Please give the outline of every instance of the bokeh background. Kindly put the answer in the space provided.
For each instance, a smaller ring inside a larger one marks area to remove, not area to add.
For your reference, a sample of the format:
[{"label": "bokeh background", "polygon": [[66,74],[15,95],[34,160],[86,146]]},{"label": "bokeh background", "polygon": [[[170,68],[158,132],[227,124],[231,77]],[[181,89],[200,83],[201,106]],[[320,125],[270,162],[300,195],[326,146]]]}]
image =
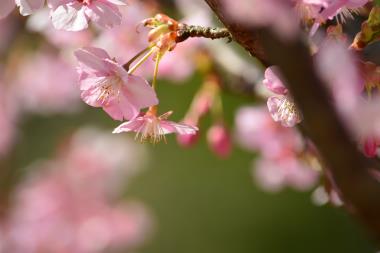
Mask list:
[{"label": "bokeh background", "polygon": [[[235,147],[230,158],[225,160],[216,157],[209,149],[202,132],[202,138],[195,147],[188,149],[179,148],[173,136],[168,137],[167,144],[161,143],[155,145],[145,144],[149,152],[148,160],[142,171],[131,180],[124,194],[126,200],[134,199],[144,204],[152,216],[154,224],[153,231],[136,252],[154,253],[178,252],[187,253],[196,252],[200,253],[259,252],[275,253],[282,252],[302,253],[339,252],[345,253],[352,252],[371,253],[375,252],[374,246],[370,243],[363,230],[343,210],[328,206],[318,207],[312,203],[309,192],[302,193],[291,190],[286,190],[276,194],[264,192],[255,185],[251,174],[252,154]],[[21,135],[12,157],[13,172],[17,177],[26,172],[17,168],[24,168],[37,158],[47,158],[53,155],[60,140],[82,125],[94,125],[111,131],[114,125],[102,111],[86,108],[80,115],[47,117],[29,117],[21,127]],[[194,93],[200,81],[200,76],[194,75],[183,85],[177,86],[167,81],[161,81],[160,94],[163,108],[175,107],[174,119],[180,119],[190,102],[189,94]],[[235,110],[240,106],[252,102],[247,98],[228,95],[224,95],[227,120],[232,125]],[[208,126],[206,120],[203,127]]]}]

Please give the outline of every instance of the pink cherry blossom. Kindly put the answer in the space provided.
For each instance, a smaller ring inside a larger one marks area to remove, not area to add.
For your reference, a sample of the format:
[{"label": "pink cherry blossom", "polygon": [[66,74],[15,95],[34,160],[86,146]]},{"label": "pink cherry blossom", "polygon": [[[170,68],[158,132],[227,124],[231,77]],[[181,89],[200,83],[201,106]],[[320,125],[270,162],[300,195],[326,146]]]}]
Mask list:
[{"label": "pink cherry blossom", "polygon": [[285,96],[271,96],[267,101],[267,105],[270,113],[272,117],[275,122],[280,122],[282,126],[287,127],[292,127],[301,122],[302,120],[301,114],[298,111],[295,104],[289,97]]},{"label": "pink cherry blossom", "polygon": [[303,143],[301,135],[293,128],[285,128],[273,121],[266,108],[263,106],[248,107],[248,106],[239,109],[236,114],[236,136],[239,143],[248,150],[255,151],[259,151],[264,156],[272,159],[285,156],[289,156],[289,153],[296,153],[301,152],[304,144]]},{"label": "pink cherry blossom", "polygon": [[286,87],[284,85],[282,81],[279,76],[280,76],[280,74],[279,69],[275,66],[271,66],[266,69],[264,73],[265,79],[263,80],[263,84],[271,91],[277,94],[279,94],[286,95],[288,91]]},{"label": "pink cherry blossom", "polygon": [[286,158],[280,159],[273,159],[261,158],[257,159],[254,163],[254,174],[256,181],[264,190],[269,191],[278,191],[287,186],[290,186],[297,190],[308,190],[313,187],[316,183],[318,179],[318,172],[313,170],[296,157],[291,156]]},{"label": "pink cherry blossom", "polygon": [[94,22],[98,25],[105,28],[110,28],[121,23],[121,14],[117,6],[122,6],[126,3],[122,0],[49,0],[48,5],[51,10],[51,16],[54,27],[60,30],[75,31],[79,31],[87,28],[89,24],[90,20]]},{"label": "pink cherry blossom", "polygon": [[287,96],[288,90],[284,85],[281,79],[280,73],[276,66],[268,67],[264,73],[265,77],[263,83],[269,90],[279,95],[269,97],[267,101],[267,106],[272,117],[274,121],[279,122],[285,127],[292,127],[301,122],[302,118],[300,113],[296,107],[295,103],[292,100],[288,94]]},{"label": "pink cherry blossom", "polygon": [[9,15],[11,11],[15,8],[16,4],[18,6],[22,15],[25,16],[32,14],[35,11],[43,7],[45,0],[1,0],[0,3],[0,19],[5,17]]},{"label": "pink cherry blossom", "polygon": [[84,101],[91,106],[98,107],[102,107],[114,120],[132,119],[138,115],[140,109],[157,104],[158,100],[154,91],[147,81],[140,77],[130,74],[119,64],[108,55],[103,49],[91,47],[76,50],[75,55],[79,63],[80,82],[81,96]]},{"label": "pink cherry blossom", "polygon": [[301,190],[306,190],[315,185],[319,174],[308,161],[313,157],[311,152],[305,153],[305,142],[295,128],[285,128],[274,122],[266,111],[265,107],[259,107],[243,107],[237,112],[236,123],[236,132],[239,143],[244,147],[252,151],[260,151],[261,157],[254,162],[253,172],[255,179],[264,190],[273,191],[277,191],[286,186],[291,186],[296,189]]},{"label": "pink cherry blossom", "polygon": [[136,132],[136,139],[139,138],[142,142],[149,139],[152,143],[156,143],[164,139],[166,134],[175,133],[182,135],[194,135],[198,131],[197,127],[184,124],[174,123],[176,122],[165,120],[173,113],[170,111],[160,116],[156,116],[155,112],[148,111],[145,115],[137,117],[127,122],[123,123],[114,129],[113,133],[132,132]]}]

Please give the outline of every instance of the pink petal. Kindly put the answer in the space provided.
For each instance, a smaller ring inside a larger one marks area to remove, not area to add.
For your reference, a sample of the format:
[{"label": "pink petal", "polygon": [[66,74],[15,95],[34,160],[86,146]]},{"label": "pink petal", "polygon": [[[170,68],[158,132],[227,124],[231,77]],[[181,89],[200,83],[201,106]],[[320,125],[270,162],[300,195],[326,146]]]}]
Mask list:
[{"label": "pink petal", "polygon": [[140,117],[138,118],[137,118],[127,122],[125,122],[121,124],[116,128],[113,131],[113,133],[132,132],[130,131],[136,132],[140,130],[144,123],[144,119]]},{"label": "pink petal", "polygon": [[14,9],[15,5],[15,1],[13,0],[1,0],[0,3],[0,19],[4,18],[10,14],[10,12]]},{"label": "pink petal", "polygon": [[51,13],[52,21],[55,28],[59,30],[74,31],[78,31],[86,29],[88,26],[88,22],[87,18],[85,14],[85,9],[79,2],[74,4],[66,5],[61,5],[53,11]]},{"label": "pink petal", "polygon": [[123,93],[130,103],[131,103],[137,107],[143,108],[155,105],[159,103],[156,93],[146,80],[141,77],[132,75],[122,76],[126,84],[123,88]]},{"label": "pink petal", "polygon": [[119,5],[126,5],[125,1],[121,0],[105,0],[108,2],[112,4]]},{"label": "pink petal", "polygon": [[108,103],[108,104],[103,106],[104,111],[105,111],[115,120],[121,120],[125,119],[129,120],[137,116],[139,112],[139,109],[134,106],[127,101],[123,96],[119,96],[121,97],[116,98]]},{"label": "pink petal", "polygon": [[20,7],[20,14],[26,16],[31,14],[35,11],[43,7],[45,0],[16,0],[16,4]]},{"label": "pink petal", "polygon": [[91,20],[102,27],[107,28],[111,28],[116,25],[120,25],[122,16],[117,7],[111,4],[104,3],[100,2],[97,2],[87,7],[89,8],[87,13],[91,19]]},{"label": "pink petal", "polygon": [[108,73],[110,70],[106,64],[105,63],[103,59],[107,58],[111,58],[110,57],[107,53],[107,52],[102,49],[93,47],[86,47],[75,51],[75,55],[77,59],[81,64],[81,67],[83,67],[85,72],[86,70],[93,73],[93,71],[105,73]]},{"label": "pink petal", "polygon": [[197,127],[187,125],[183,124],[176,123],[171,121],[166,121],[162,120],[160,124],[164,132],[164,134],[175,133],[182,135],[193,135],[197,133],[198,129]]},{"label": "pink petal", "polygon": [[271,91],[277,94],[285,95],[287,93],[287,89],[284,85],[280,78],[280,73],[278,68],[274,66],[270,67],[268,67],[265,71],[264,76],[265,74],[265,80],[264,78],[263,84]]}]

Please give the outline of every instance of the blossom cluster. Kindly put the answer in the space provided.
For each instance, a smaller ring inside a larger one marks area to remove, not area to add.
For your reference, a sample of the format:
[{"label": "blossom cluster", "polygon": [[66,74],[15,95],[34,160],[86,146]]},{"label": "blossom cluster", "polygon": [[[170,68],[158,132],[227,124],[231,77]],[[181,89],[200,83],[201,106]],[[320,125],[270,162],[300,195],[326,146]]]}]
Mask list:
[{"label": "blossom cluster", "polygon": [[[106,252],[110,250],[130,249],[135,247],[142,242],[150,228],[150,218],[144,207],[138,203],[121,201],[118,199],[126,179],[134,174],[140,165],[136,159],[144,155],[132,142],[118,138],[105,132],[90,128],[83,128],[73,135],[54,159],[33,164],[27,169],[32,172],[17,187],[7,213],[0,221],[0,231],[1,237],[0,252],[85,252],[89,253]],[[106,155],[110,148],[116,149],[112,156]]]}]

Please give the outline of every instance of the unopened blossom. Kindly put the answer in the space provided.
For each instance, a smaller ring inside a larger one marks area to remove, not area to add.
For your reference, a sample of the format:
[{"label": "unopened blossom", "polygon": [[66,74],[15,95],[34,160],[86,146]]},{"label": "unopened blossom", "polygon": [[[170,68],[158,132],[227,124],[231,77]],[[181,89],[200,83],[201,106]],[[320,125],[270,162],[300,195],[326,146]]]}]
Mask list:
[{"label": "unopened blossom", "polygon": [[166,134],[175,133],[181,135],[195,135],[199,129],[197,127],[178,123],[171,121],[166,120],[172,113],[171,111],[159,116],[156,115],[156,111],[154,109],[149,111],[142,116],[139,116],[127,122],[123,123],[114,129],[113,133],[132,132],[136,132],[136,139],[139,139],[143,142],[149,139],[151,143],[156,143],[164,139]]},{"label": "unopened blossom", "polygon": [[[195,134],[177,134],[177,143],[183,147],[190,147],[194,145],[198,142],[200,135],[198,130]],[[197,120],[189,117],[183,120],[182,123],[193,126],[197,126],[198,124]]]},{"label": "unopened blossom", "polygon": [[176,47],[177,43],[176,41],[177,37],[177,32],[182,25],[175,20],[163,14],[156,14],[153,18],[149,18],[142,21],[144,26],[151,28],[148,35],[148,42],[150,43],[150,47],[155,48],[157,52],[162,55],[169,51],[172,51]]},{"label": "unopened blossom", "polygon": [[267,68],[264,74],[265,76],[263,83],[269,90],[277,94],[268,98],[267,102],[267,106],[272,117],[274,121],[279,122],[286,127],[292,127],[301,122],[302,118],[300,113],[291,98],[288,94],[288,90],[284,85],[277,67],[272,66],[272,67]]},{"label": "unopened blossom", "polygon": [[84,101],[91,106],[97,107],[101,107],[115,120],[131,119],[135,117],[139,114],[140,109],[157,104],[158,100],[155,92],[145,79],[128,73],[123,67],[109,56],[103,49],[91,47],[76,50],[75,55],[79,62],[80,84],[81,96]]},{"label": "unopened blossom", "polygon": [[365,138],[363,142],[363,152],[366,156],[371,158],[376,156],[377,152],[378,143],[376,139],[374,138]]},{"label": "unopened blossom", "polygon": [[222,123],[217,123],[210,128],[207,133],[207,139],[210,149],[217,155],[222,158],[226,158],[230,155],[232,147],[232,142],[230,134],[228,130],[224,124]]},{"label": "unopened blossom", "polygon": [[15,8],[15,6],[19,7],[20,11],[20,13],[24,16],[30,15],[31,14],[35,11],[43,7],[45,0],[1,0],[0,3],[0,19],[5,17],[9,15],[11,11]]},{"label": "unopened blossom", "polygon": [[111,28],[116,25],[120,25],[121,21],[121,14],[118,8],[127,4],[122,0],[49,0],[48,5],[51,10],[51,16],[53,24],[56,29],[70,31],[79,31],[87,28],[90,21],[92,21],[101,27],[106,28]]}]

